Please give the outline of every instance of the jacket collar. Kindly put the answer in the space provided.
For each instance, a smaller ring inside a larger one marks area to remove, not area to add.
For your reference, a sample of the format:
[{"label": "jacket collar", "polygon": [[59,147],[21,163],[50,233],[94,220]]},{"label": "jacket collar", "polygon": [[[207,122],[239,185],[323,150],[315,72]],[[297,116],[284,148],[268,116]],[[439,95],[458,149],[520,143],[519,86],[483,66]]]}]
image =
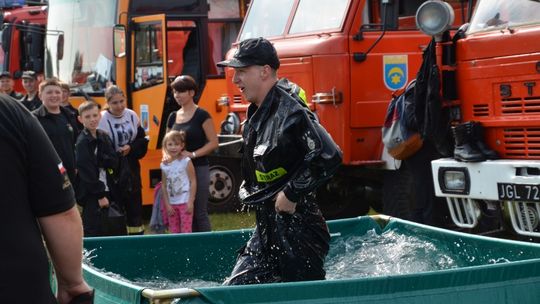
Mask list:
[{"label": "jacket collar", "polygon": [[279,98],[276,97],[277,91],[276,85],[274,85],[269,91],[260,106],[258,107],[254,104],[249,105],[247,113],[248,121],[253,127],[258,132],[261,126],[267,119],[270,114],[274,104],[275,103],[279,102]]}]

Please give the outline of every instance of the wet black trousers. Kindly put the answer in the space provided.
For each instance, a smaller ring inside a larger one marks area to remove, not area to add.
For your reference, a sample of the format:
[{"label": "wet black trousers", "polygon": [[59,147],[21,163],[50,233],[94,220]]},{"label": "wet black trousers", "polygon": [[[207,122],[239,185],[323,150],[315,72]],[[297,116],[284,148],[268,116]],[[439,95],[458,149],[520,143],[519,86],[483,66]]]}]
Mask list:
[{"label": "wet black trousers", "polygon": [[284,215],[276,214],[273,203],[267,206],[259,207],[256,212],[257,226],[250,240],[240,251],[236,264],[229,278],[225,281],[223,285],[237,285],[295,281],[320,280],[325,279],[324,262],[329,249],[329,242],[330,238],[327,226],[316,204],[301,207],[301,203],[297,207],[297,211],[292,215]]}]

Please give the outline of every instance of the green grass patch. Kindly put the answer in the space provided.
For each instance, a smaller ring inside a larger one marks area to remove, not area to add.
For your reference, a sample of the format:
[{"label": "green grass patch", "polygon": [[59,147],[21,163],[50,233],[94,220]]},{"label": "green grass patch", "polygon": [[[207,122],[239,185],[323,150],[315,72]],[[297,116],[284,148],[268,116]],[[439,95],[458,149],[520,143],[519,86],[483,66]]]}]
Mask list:
[{"label": "green grass patch", "polygon": [[210,220],[212,228],[212,231],[218,231],[239,229],[248,228],[255,228],[255,212],[250,212],[242,211],[244,212],[226,213],[216,213],[210,214]]}]

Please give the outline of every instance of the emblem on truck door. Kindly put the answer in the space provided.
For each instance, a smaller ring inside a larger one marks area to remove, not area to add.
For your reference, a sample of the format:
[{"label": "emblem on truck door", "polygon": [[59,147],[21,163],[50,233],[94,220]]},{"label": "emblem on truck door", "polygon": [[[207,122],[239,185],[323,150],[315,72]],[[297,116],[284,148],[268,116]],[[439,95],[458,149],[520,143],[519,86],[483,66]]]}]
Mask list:
[{"label": "emblem on truck door", "polygon": [[403,88],[407,84],[408,80],[408,59],[407,55],[387,55],[383,57],[383,73],[384,83],[387,88],[393,91]]}]

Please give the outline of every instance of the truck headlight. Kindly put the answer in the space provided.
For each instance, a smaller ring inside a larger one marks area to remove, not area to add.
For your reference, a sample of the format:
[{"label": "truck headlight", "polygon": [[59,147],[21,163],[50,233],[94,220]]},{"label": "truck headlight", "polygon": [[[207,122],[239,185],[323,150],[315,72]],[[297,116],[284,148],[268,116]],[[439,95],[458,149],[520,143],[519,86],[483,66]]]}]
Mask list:
[{"label": "truck headlight", "polygon": [[428,1],[422,4],[418,9],[416,13],[416,26],[424,33],[431,36],[436,36],[440,35],[450,28],[453,23],[455,18],[453,9],[449,3],[436,0]]},{"label": "truck headlight", "polygon": [[441,167],[443,168],[439,168],[438,177],[440,188],[443,193],[462,194],[469,194],[470,188],[470,179],[469,174],[467,168]]}]

